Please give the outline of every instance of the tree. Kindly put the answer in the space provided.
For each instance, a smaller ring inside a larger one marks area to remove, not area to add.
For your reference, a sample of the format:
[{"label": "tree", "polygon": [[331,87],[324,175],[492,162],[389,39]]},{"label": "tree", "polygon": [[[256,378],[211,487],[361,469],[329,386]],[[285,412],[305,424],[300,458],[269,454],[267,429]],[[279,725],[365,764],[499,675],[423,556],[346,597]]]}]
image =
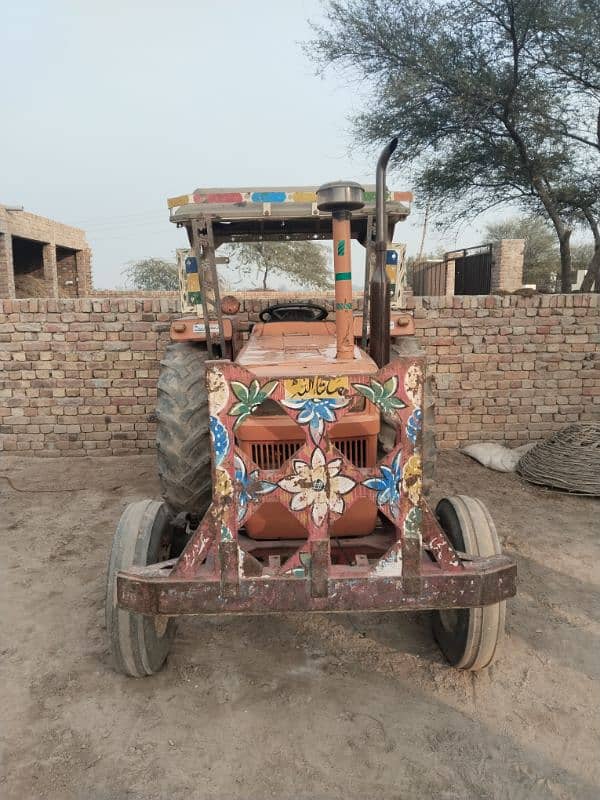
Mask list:
[{"label": "tree", "polygon": [[267,242],[235,243],[229,246],[231,254],[240,266],[242,271],[247,275],[258,273],[262,282],[262,288],[266,290],[268,278],[275,274],[282,276],[303,287],[324,290],[331,289],[331,275],[325,248],[317,243],[306,241],[284,241],[280,242]]},{"label": "tree", "polygon": [[[307,48],[319,64],[346,68],[373,92],[366,111],[354,118],[357,134],[362,143],[379,145],[396,134],[402,142],[396,157],[437,211],[454,220],[500,205],[517,203],[530,212],[542,212],[551,223],[559,243],[562,291],[571,290],[570,220],[576,207],[565,196],[574,194],[573,176],[582,160],[581,143],[564,134],[563,119],[575,120],[577,105],[564,86],[568,81],[550,61],[551,48],[542,49],[545,35],[559,22],[566,26],[561,0],[328,0],[325,25],[315,26],[316,38]],[[575,49],[580,38],[576,26],[571,26],[568,48]],[[589,119],[579,113],[576,126],[589,125]]]},{"label": "tree", "polygon": [[556,238],[547,222],[543,218],[531,216],[532,217],[512,217],[496,223],[488,224],[485,228],[485,237],[492,241],[498,241],[502,239],[525,239],[524,258],[524,282],[528,284],[534,283],[539,287],[549,289],[555,286],[557,276],[560,270],[560,259],[556,242]]},{"label": "tree", "polygon": [[128,284],[137,289],[148,291],[152,290],[159,291],[175,291],[179,289],[178,271],[176,264],[159,258],[149,258],[129,262],[123,271]]}]

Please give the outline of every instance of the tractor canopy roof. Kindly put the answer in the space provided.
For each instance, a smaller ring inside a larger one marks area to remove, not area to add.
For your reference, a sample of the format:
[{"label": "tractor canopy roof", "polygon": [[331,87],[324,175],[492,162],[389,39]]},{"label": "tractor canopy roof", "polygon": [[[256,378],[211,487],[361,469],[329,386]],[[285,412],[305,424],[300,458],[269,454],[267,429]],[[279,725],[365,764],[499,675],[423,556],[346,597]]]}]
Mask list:
[{"label": "tractor canopy roof", "polygon": [[[200,188],[189,194],[168,199],[171,222],[190,229],[193,222],[211,221],[216,243],[265,240],[279,241],[286,240],[331,239],[332,234],[331,213],[317,210],[316,186]],[[375,216],[375,187],[369,184],[365,189],[365,206],[351,215],[352,236],[365,244],[368,219]],[[408,216],[413,197],[411,192],[387,191],[387,211],[391,237],[395,224]]]}]

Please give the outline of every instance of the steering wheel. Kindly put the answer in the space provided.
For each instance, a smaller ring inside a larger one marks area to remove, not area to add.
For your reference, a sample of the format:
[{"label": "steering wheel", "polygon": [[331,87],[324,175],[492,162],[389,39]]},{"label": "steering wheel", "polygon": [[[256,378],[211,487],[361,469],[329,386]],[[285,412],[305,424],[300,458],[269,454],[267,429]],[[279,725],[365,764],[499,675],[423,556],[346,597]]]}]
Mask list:
[{"label": "steering wheel", "polygon": [[328,314],[327,309],[322,306],[311,303],[292,303],[288,304],[278,304],[270,306],[260,312],[259,318],[264,323],[273,322],[321,321],[327,318]]}]

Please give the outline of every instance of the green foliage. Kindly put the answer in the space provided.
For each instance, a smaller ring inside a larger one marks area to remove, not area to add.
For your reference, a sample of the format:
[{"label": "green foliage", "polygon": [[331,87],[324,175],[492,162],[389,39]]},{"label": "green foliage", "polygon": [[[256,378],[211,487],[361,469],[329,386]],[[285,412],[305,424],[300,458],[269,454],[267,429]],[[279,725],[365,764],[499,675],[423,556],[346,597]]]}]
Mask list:
[{"label": "green foliage", "polygon": [[281,242],[234,243],[228,247],[234,261],[239,265],[242,273],[248,276],[258,274],[261,280],[263,289],[267,289],[268,278],[273,275],[284,277],[301,287],[326,290],[331,288],[331,275],[325,248],[317,243],[308,241],[285,241]]},{"label": "green foliage", "polygon": [[572,264],[574,272],[581,270],[587,270],[594,256],[595,250],[593,243],[583,243],[572,246]]},{"label": "green foliage", "polygon": [[528,217],[512,217],[497,223],[488,224],[485,229],[485,236],[487,240],[496,241],[503,239],[525,239],[524,258],[524,284],[536,284],[538,288],[550,289],[555,286],[557,276],[560,271],[560,258],[556,238],[551,228],[543,218],[532,216]]},{"label": "green foliage", "polygon": [[179,289],[178,273],[176,264],[159,258],[149,258],[130,262],[123,271],[127,284],[137,289],[148,291],[175,291]]},{"label": "green foliage", "polygon": [[453,223],[498,205],[518,204],[529,213],[543,214],[553,226],[560,249],[562,290],[569,291],[571,275],[570,239],[572,222],[587,207],[597,216],[594,191],[588,176],[598,174],[600,159],[596,129],[600,79],[599,36],[586,31],[586,25],[598,30],[597,0],[423,0],[328,0],[324,25],[315,26],[316,37],[307,49],[321,66],[342,69],[372,91],[366,109],[355,118],[356,135],[362,144],[381,145],[397,134],[401,140],[395,158],[439,215]]}]

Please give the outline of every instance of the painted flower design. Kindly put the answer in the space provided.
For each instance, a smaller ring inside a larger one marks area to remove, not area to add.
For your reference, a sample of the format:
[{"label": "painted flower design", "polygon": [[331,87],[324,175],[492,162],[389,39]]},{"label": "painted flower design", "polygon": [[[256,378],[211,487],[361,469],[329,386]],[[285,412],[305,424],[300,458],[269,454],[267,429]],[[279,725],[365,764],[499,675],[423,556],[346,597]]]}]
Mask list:
[{"label": "painted flower design", "polygon": [[209,393],[209,400],[210,410],[213,416],[215,416],[224,409],[229,398],[229,389],[223,372],[215,366],[211,366],[207,371],[206,376],[207,385]]},{"label": "painted flower design", "polygon": [[413,405],[420,405],[423,382],[423,375],[420,366],[416,364],[411,364],[407,369],[404,380],[404,387],[407,395]]},{"label": "painted flower design", "polygon": [[404,468],[402,482],[402,489],[404,494],[408,496],[412,504],[416,506],[420,503],[422,495],[422,461],[420,455],[414,454],[407,461]]},{"label": "painted flower design", "polygon": [[234,425],[234,430],[263,403],[262,402],[270,396],[276,388],[278,384],[277,380],[270,381],[261,386],[257,380],[253,379],[248,387],[240,382],[231,380],[231,388],[238,401],[230,408],[229,415],[237,417]]},{"label": "painted flower design", "polygon": [[401,462],[402,452],[398,451],[390,466],[384,464],[379,466],[381,477],[369,478],[362,483],[367,487],[377,492],[377,503],[379,507],[388,504],[391,514],[394,518],[398,517],[400,510],[400,504],[402,480],[403,474]]},{"label": "painted flower design", "polygon": [[327,462],[323,450],[315,448],[312,454],[310,463],[298,459],[293,462],[294,473],[279,480],[279,487],[293,496],[290,502],[290,510],[299,511],[310,507],[312,519],[315,525],[321,526],[325,520],[329,511],[339,514],[343,513],[345,506],[343,496],[352,490],[355,485],[355,481],[346,475],[340,474],[343,459],[337,458]]},{"label": "painted flower design", "polygon": [[215,481],[214,490],[215,494],[222,498],[228,498],[232,496],[233,492],[233,485],[230,477],[227,471],[221,468],[217,468],[215,471]]},{"label": "painted flower design", "polygon": [[211,434],[215,456],[215,463],[217,466],[221,464],[229,449],[229,435],[227,430],[218,418],[214,416],[209,416],[209,429]]},{"label": "painted flower design", "polygon": [[422,512],[420,508],[416,506],[411,508],[405,518],[404,525],[404,531],[405,535],[411,535],[415,536],[421,534],[422,526]]},{"label": "painted flower design", "polygon": [[238,509],[238,522],[242,521],[251,502],[258,502],[259,496],[267,494],[273,491],[277,488],[277,484],[267,481],[261,480],[258,476],[259,470],[255,469],[248,473],[245,463],[237,454],[234,458],[235,479],[237,491]]},{"label": "painted flower design", "polygon": [[407,423],[406,430],[407,436],[413,447],[415,446],[418,433],[422,427],[422,420],[423,416],[421,408],[415,408],[415,409],[409,418]]},{"label": "painted flower design", "polygon": [[393,375],[382,384],[374,378],[370,379],[369,385],[361,384],[353,384],[355,390],[379,407],[384,413],[393,415],[396,411],[406,407],[406,403],[396,395],[398,387],[398,375]]},{"label": "painted flower design", "polygon": [[300,424],[308,424],[311,437],[314,443],[318,444],[324,432],[324,422],[336,422],[336,409],[342,408],[348,405],[349,401],[347,398],[328,398],[288,399],[282,400],[283,404],[292,409],[299,410],[297,421]]}]

